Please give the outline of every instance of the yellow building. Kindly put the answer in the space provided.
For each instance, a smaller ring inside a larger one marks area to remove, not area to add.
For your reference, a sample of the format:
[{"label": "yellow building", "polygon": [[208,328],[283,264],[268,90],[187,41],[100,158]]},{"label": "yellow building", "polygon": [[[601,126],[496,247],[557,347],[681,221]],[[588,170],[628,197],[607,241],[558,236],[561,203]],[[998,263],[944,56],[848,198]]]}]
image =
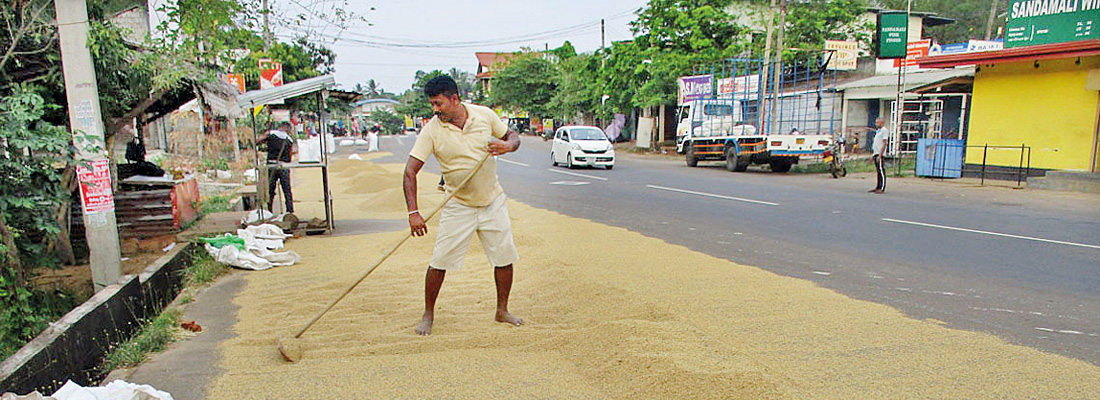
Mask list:
[{"label": "yellow building", "polygon": [[[1073,171],[1100,172],[1100,135],[1100,39],[1039,45],[994,51],[925,57],[917,60],[922,68],[944,68],[975,64],[975,70],[967,146],[1030,146],[1030,168]],[[986,158],[988,165],[1014,167],[1020,164],[1020,150],[990,150]],[[972,147],[967,150],[966,164],[982,164],[983,150]]]}]

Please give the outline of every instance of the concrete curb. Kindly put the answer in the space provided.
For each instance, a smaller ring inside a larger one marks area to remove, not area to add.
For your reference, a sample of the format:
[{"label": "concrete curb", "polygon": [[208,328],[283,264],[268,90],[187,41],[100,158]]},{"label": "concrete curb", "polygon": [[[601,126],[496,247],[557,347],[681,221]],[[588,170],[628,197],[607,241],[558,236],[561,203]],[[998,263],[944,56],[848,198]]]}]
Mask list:
[{"label": "concrete curb", "polygon": [[29,343],[0,364],[0,392],[28,393],[36,390],[43,393],[52,393],[69,379],[84,386],[96,385],[105,372],[98,370],[109,348],[126,340],[138,331],[144,320],[154,317],[177,296],[183,286],[181,270],[191,261],[195,244],[177,247],[160,258],[138,275],[126,275],[118,283],[108,286],[52,324]]}]

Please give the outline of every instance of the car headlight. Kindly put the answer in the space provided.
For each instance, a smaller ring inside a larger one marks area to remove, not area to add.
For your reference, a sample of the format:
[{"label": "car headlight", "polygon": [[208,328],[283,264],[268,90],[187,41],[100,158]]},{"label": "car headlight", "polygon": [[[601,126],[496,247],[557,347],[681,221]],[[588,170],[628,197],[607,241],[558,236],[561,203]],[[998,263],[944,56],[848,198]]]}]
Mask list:
[{"label": "car headlight", "polygon": [[571,144],[571,148],[575,150],[580,150],[581,148],[582,147],[578,144],[575,143]]}]

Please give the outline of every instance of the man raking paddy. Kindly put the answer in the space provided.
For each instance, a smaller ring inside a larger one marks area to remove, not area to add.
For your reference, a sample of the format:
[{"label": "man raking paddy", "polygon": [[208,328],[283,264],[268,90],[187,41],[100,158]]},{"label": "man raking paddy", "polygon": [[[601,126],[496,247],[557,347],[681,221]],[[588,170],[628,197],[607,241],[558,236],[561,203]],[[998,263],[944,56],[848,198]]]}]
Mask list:
[{"label": "man raking paddy", "polygon": [[497,294],[496,321],[521,326],[524,320],[512,315],[507,308],[513,277],[513,265],[518,259],[503,190],[497,178],[495,160],[491,156],[480,169],[476,171],[479,161],[488,154],[498,155],[516,151],[520,145],[518,134],[507,127],[490,108],[461,102],[455,81],[448,76],[433,78],[423,89],[436,115],[424,126],[415,143],[408,159],[404,174],[403,186],[408,210],[409,224],[413,237],[427,234],[427,226],[418,209],[417,194],[417,174],[430,156],[436,156],[446,183],[463,181],[466,176],[476,170],[475,174],[466,185],[454,193],[453,201],[444,205],[432,257],[425,276],[425,311],[415,330],[418,335],[429,335],[433,324],[435,304],[447,270],[460,270],[472,237],[476,233],[493,268]]}]

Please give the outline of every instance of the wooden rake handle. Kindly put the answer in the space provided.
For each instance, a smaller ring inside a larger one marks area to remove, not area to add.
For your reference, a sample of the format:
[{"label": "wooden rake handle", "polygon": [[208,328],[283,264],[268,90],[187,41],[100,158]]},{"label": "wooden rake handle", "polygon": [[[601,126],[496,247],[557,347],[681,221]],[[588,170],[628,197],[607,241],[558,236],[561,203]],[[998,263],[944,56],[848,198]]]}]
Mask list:
[{"label": "wooden rake handle", "polygon": [[[337,298],[333,301],[299,330],[294,336],[294,338],[299,338],[313,325],[356,287],[412,236],[412,232],[410,231],[388,251],[370,268],[356,280]],[[425,218],[425,223],[431,220],[455,195],[459,191],[464,188],[471,179],[480,169],[489,157],[491,157],[491,153],[487,153],[478,163],[472,172],[465,177],[456,187],[454,191],[450,192],[440,204]]]}]

